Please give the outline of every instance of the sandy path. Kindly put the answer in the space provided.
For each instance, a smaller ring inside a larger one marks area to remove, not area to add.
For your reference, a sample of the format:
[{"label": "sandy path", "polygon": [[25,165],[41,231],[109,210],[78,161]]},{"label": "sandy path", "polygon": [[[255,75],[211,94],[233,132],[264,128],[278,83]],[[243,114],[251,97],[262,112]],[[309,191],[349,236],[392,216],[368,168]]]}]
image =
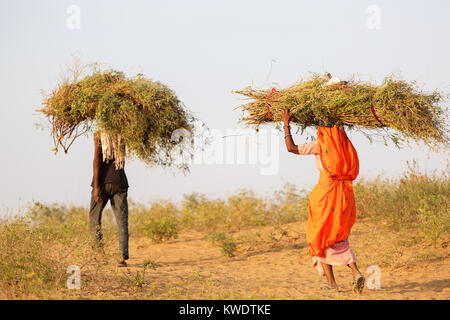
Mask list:
[{"label": "sandy path", "polygon": [[[366,287],[361,297],[352,293],[350,283],[352,279],[349,269],[345,267],[335,267],[335,273],[341,293],[331,293],[320,290],[322,280],[313,269],[304,236],[304,222],[287,225],[288,233],[296,236],[286,237],[278,241],[255,245],[247,238],[251,231],[235,234],[234,237],[247,239],[239,243],[235,257],[229,258],[223,255],[219,246],[212,243],[204,234],[193,232],[184,232],[176,239],[160,244],[153,244],[147,237],[130,238],[130,253],[129,268],[114,268],[117,275],[128,273],[129,277],[143,270],[143,262],[150,260],[156,264],[156,270],[147,270],[144,277],[145,283],[141,288],[130,290],[121,285],[116,286],[116,290],[100,290],[104,293],[99,296],[96,289],[96,298],[192,299],[423,299],[450,299],[450,277],[448,248],[436,249],[439,255],[428,262],[424,261],[396,267],[381,267],[381,290],[370,290]],[[354,227],[350,240],[357,257],[361,271],[365,271],[368,265],[374,261],[374,256],[381,256],[385,252],[390,252],[389,241],[394,241],[386,235],[373,232],[383,239],[381,241],[374,236],[368,236],[367,224],[360,223]],[[405,248],[401,258],[407,256],[407,251],[416,252],[417,248]],[[269,231],[270,227],[257,229]]]}]

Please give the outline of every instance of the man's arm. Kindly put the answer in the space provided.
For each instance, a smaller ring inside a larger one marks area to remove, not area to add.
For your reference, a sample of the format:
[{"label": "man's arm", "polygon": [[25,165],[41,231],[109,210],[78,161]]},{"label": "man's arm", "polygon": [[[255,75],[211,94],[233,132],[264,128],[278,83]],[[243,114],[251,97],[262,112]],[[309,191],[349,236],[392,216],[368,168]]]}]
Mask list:
[{"label": "man's arm", "polygon": [[287,151],[295,154],[299,154],[298,147],[294,142],[290,131],[290,117],[289,110],[285,109],[282,114],[282,116],[284,124],[285,144],[286,144]]},{"label": "man's arm", "polygon": [[100,195],[99,180],[100,168],[102,160],[102,151],[101,146],[100,139],[99,135],[96,132],[94,135],[94,144],[95,148],[94,150],[93,171],[93,182],[94,194],[93,196],[95,201],[100,202],[101,200]]}]

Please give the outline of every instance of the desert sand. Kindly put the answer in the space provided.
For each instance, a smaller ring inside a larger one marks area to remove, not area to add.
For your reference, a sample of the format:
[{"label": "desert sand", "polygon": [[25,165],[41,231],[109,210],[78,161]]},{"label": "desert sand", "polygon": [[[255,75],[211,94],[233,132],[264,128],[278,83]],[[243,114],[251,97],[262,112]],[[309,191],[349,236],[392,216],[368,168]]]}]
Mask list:
[{"label": "desert sand", "polygon": [[[349,239],[356,256],[360,270],[365,273],[368,266],[377,265],[380,269],[380,289],[370,289],[366,286],[361,295],[354,294],[351,289],[352,276],[350,270],[344,266],[335,267],[335,274],[340,291],[336,293],[324,291],[321,286],[326,281],[313,269],[305,237],[305,222],[292,223],[277,227],[260,227],[232,234],[238,246],[235,255],[231,258],[224,255],[219,245],[213,243],[206,234],[192,231],[181,232],[177,239],[157,244],[144,237],[130,238],[130,257],[127,268],[120,268],[110,262],[102,264],[100,255],[92,264],[82,268],[82,289],[70,292],[71,298],[90,299],[356,299],[450,299],[449,248],[445,243],[436,247],[424,241],[417,241],[412,234],[408,235],[387,232],[384,226],[357,220]],[[154,267],[144,270],[143,264],[150,260]],[[365,274],[371,283],[370,274]]]}]

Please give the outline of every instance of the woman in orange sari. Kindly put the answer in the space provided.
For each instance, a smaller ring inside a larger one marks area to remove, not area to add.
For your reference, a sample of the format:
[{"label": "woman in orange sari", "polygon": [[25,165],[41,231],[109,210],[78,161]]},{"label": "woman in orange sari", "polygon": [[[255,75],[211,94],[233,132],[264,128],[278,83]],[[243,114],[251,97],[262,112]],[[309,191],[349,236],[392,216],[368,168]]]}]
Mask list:
[{"label": "woman in orange sari", "polygon": [[332,265],[347,265],[351,270],[354,278],[353,287],[354,292],[361,293],[365,284],[365,279],[356,264],[355,256],[349,245],[348,238],[351,229],[356,219],[356,210],[352,182],[357,177],[359,170],[359,163],[357,153],[342,127],[318,127],[317,140],[301,145],[295,145],[290,132],[290,119],[289,110],[284,110],[283,115],[286,148],[290,152],[301,155],[315,154],[316,164],[320,172],[320,177],[309,198],[309,215],[306,232],[306,236],[309,247],[309,252],[312,257],[314,266],[319,273],[327,278],[328,284],[322,288],[328,290],[337,291],[337,286],[333,272]]}]

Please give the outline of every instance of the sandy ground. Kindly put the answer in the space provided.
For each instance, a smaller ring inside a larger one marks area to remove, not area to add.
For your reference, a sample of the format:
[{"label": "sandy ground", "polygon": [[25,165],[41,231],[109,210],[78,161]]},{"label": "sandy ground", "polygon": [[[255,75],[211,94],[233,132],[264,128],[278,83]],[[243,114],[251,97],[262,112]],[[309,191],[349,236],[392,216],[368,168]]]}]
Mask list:
[{"label": "sandy ground", "polygon": [[[82,271],[83,287],[71,298],[92,299],[450,299],[450,290],[449,249],[446,245],[435,248],[428,242],[419,241],[410,235],[405,239],[405,235],[386,232],[383,227],[363,222],[356,222],[350,237],[350,244],[355,252],[360,270],[365,273],[369,265],[379,265],[381,273],[380,282],[381,288],[370,290],[366,287],[362,295],[352,294],[351,285],[352,277],[349,269],[343,266],[335,267],[335,275],[340,289],[340,293],[330,293],[320,288],[324,281],[312,267],[304,232],[306,223],[295,223],[284,225],[280,228],[262,227],[232,234],[237,244],[237,250],[234,257],[226,257],[218,244],[214,244],[205,233],[184,232],[176,239],[159,244],[154,244],[146,237],[130,238],[130,257],[127,268],[119,268],[111,263],[104,266],[88,266]],[[149,268],[143,273],[143,264],[151,260],[156,269]]]}]

